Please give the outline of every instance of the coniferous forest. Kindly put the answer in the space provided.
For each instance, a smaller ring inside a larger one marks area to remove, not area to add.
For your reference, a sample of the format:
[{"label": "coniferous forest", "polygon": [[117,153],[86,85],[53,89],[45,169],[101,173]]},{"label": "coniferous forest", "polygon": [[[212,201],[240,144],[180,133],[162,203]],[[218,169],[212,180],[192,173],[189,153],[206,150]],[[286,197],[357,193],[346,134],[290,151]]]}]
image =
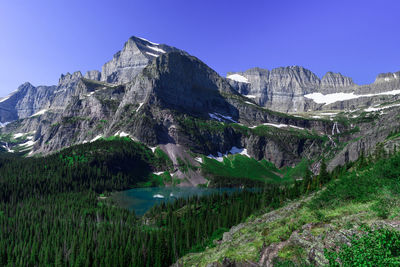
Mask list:
[{"label": "coniferous forest", "polygon": [[164,156],[151,153],[149,149],[140,144],[122,139],[104,140],[68,148],[52,155],[40,158],[26,158],[2,156],[0,162],[0,266],[170,266],[186,253],[203,251],[206,247],[214,247],[216,243],[229,228],[242,222],[252,215],[258,215],[282,206],[287,200],[294,199],[319,189],[326,183],[344,174],[348,168],[363,167],[371,161],[362,156],[356,165],[351,164],[328,173],[323,160],[320,174],[315,176],[309,171],[304,175],[303,179],[281,185],[276,183],[268,184],[258,190],[242,191],[231,194],[221,194],[177,200],[171,203],[163,203],[150,209],[144,216],[138,217],[132,212],[121,208],[110,198],[99,198],[101,193],[126,189],[146,180],[150,172],[156,168],[167,168],[169,163]]},{"label": "coniferous forest", "polygon": [[221,238],[223,233],[252,214],[278,207],[287,199],[294,198],[319,186],[311,176],[290,186],[270,185],[261,190],[238,192],[230,195],[226,194],[180,199],[172,203],[155,206],[143,217],[137,217],[133,212],[120,208],[109,199],[99,199],[100,193],[126,189],[146,180],[150,172],[156,168],[168,168],[169,161],[162,155],[158,156],[142,145],[122,139],[104,140],[68,148],[46,157],[28,158],[1,156],[0,164],[0,266],[168,266],[175,262],[184,254],[203,250],[207,247],[214,246],[213,240]]}]

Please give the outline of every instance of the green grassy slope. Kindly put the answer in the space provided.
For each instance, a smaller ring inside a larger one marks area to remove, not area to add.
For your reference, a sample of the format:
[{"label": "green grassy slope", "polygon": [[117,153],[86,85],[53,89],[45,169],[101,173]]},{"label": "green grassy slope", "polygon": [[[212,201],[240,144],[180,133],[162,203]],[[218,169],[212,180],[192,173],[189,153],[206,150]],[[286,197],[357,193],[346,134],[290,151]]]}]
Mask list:
[{"label": "green grassy slope", "polygon": [[211,186],[236,186],[240,185],[249,186],[261,186],[267,183],[292,183],[295,179],[304,177],[306,171],[309,166],[309,162],[304,160],[294,167],[287,167],[279,170],[274,164],[265,160],[258,161],[241,154],[236,154],[224,157],[222,162],[207,157],[203,157],[203,161],[201,165],[201,170],[204,176],[211,180]]},{"label": "green grassy slope", "polygon": [[[205,266],[213,262],[221,262],[228,259],[232,262],[250,262],[259,264],[263,260],[268,261],[276,266],[294,266],[336,264],[338,260],[348,266],[387,266],[398,266],[400,256],[399,252],[400,244],[395,237],[400,235],[396,232],[399,228],[397,223],[400,218],[400,153],[377,161],[363,158],[356,163],[350,164],[341,170],[336,171],[332,181],[320,191],[299,201],[288,202],[284,207],[260,216],[251,216],[244,224],[232,229],[224,240],[216,247],[210,248],[203,252],[189,254],[181,259],[183,266]],[[346,242],[352,243],[352,247],[342,245]],[[368,230],[362,225],[367,225],[373,230]]]}]

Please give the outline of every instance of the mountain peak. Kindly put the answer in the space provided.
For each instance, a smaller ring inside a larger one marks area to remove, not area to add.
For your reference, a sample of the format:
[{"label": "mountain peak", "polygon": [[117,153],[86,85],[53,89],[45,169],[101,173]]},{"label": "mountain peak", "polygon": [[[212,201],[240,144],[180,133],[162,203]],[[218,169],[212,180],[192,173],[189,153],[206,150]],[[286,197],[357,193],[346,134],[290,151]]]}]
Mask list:
[{"label": "mountain peak", "polygon": [[140,37],[132,36],[126,41],[122,50],[116,53],[110,61],[104,64],[102,68],[101,79],[103,81],[111,83],[126,83],[130,81],[155,58],[156,58],[165,53],[177,51],[182,51],[174,47],[162,44],[155,43]]},{"label": "mountain peak", "polygon": [[355,85],[352,79],[352,78],[345,76],[340,73],[336,73],[329,71],[322,77],[321,81],[321,85],[324,87],[334,88],[343,87],[348,87],[353,86]]},{"label": "mountain peak", "polygon": [[141,43],[145,43],[158,46],[159,44],[160,46],[160,44],[150,41],[144,38],[135,36],[131,36],[128,40],[128,41],[132,41]]},{"label": "mountain peak", "polygon": [[396,80],[400,80],[400,71],[393,73],[392,72],[384,73],[380,73],[376,78],[375,83],[378,82],[388,82]]},{"label": "mountain peak", "polygon": [[71,75],[68,71],[65,75],[63,74],[61,74],[59,81],[59,85],[61,85],[69,83],[72,81],[75,81],[83,77],[82,73],[80,71],[76,71],[72,74]]}]

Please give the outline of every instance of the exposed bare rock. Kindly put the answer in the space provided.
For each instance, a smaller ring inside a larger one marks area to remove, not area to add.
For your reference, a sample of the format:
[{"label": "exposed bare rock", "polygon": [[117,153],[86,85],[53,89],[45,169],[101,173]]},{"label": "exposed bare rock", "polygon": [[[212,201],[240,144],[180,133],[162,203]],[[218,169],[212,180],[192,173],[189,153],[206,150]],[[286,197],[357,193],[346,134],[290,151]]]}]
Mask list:
[{"label": "exposed bare rock", "polygon": [[126,83],[130,81],[154,59],[162,54],[174,51],[182,51],[173,47],[161,44],[157,44],[138,37],[131,37],[125,44],[122,50],[116,53],[113,57],[114,58],[102,66],[101,81],[104,81],[112,83]]},{"label": "exposed bare rock", "polygon": [[[376,104],[391,100],[395,100],[399,98],[400,94],[392,95],[384,95],[372,96],[376,94],[400,89],[400,72],[394,73],[379,74],[374,83],[367,85],[356,85],[351,78],[338,73],[328,72],[320,79],[312,72],[302,67],[294,66],[293,67],[277,68],[270,71],[265,69],[255,68],[250,69],[244,72],[228,73],[227,79],[234,88],[240,93],[255,100],[257,104],[276,111],[285,112],[299,112],[321,110],[329,110],[333,109],[344,110],[354,109],[362,107],[368,107],[372,103]],[[320,93],[324,95],[339,93],[353,93],[356,95],[366,95],[365,97],[355,98],[348,100],[341,100],[339,95],[336,103],[323,105],[303,96],[313,93]]]}]

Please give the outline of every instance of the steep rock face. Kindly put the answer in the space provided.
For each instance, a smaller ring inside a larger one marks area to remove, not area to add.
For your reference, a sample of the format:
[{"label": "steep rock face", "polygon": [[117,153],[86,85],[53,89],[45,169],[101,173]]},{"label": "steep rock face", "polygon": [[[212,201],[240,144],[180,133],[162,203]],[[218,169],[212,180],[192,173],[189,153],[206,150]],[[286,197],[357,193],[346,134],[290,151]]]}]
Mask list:
[{"label": "steep rock face", "polygon": [[366,92],[368,88],[370,90],[369,91],[374,93],[379,92],[383,92],[393,90],[399,90],[400,88],[400,70],[399,72],[391,73],[385,73],[379,74],[376,78],[376,80],[372,84],[365,86],[362,87]]},{"label": "steep rock face", "polygon": [[0,122],[8,122],[29,117],[40,111],[44,112],[50,109],[54,112],[62,112],[70,100],[70,98],[75,92],[78,82],[82,79],[82,75],[79,71],[72,74],[68,73],[60,77],[58,86],[34,86],[29,83],[25,83],[19,87],[16,91],[0,101]]},{"label": "steep rock face", "polygon": [[61,75],[58,85],[51,102],[50,108],[55,111],[59,111],[59,112],[63,111],[68,104],[70,100],[71,96],[75,94],[76,87],[77,85],[80,81],[83,76],[80,71],[79,71],[72,73],[73,74],[68,73],[64,75]]},{"label": "steep rock face", "polygon": [[375,151],[376,146],[380,143],[385,143],[391,134],[399,132],[400,126],[400,122],[397,118],[400,110],[399,106],[387,109],[385,109],[385,112],[373,117],[375,119],[370,122],[359,124],[360,131],[354,135],[348,144],[338,153],[334,157],[330,162],[328,166],[330,170],[339,165],[343,165],[349,162],[357,160],[360,155],[362,154],[366,155],[371,154]]},{"label": "steep rock face", "polygon": [[41,86],[35,87],[29,83],[24,83],[13,93],[6,97],[0,100],[0,122],[8,122],[19,119],[28,117],[42,109],[49,106],[51,102],[52,97],[56,88],[55,86]]},{"label": "steep rock face", "polygon": [[[232,73],[228,73],[227,77],[230,84],[240,93],[248,97],[253,99],[260,105],[270,109],[282,112],[298,112],[337,109],[341,110],[364,107],[368,106],[371,102],[378,104],[387,101],[396,100],[400,94],[384,96],[374,96],[372,95],[400,89],[400,72],[394,73],[379,74],[374,83],[367,85],[356,85],[350,78],[338,73],[329,72],[325,74],[321,80],[312,72],[301,67],[287,67],[274,69],[270,71],[257,68],[250,69],[244,72]],[[343,93],[347,94],[352,93],[356,95],[366,95],[366,97],[347,99],[340,95],[336,96],[337,100],[335,103],[331,104],[318,103],[304,96],[311,93],[320,93],[324,95],[331,94]]]},{"label": "steep rock face", "polygon": [[375,83],[383,83],[396,81],[400,80],[400,70],[399,72],[391,73],[383,73],[379,74],[376,78]]},{"label": "steep rock face", "polygon": [[355,84],[351,78],[344,76],[343,75],[339,73],[328,72],[322,77],[321,82],[321,93],[336,93],[341,92],[350,91],[354,88]]},{"label": "steep rock face", "polygon": [[144,39],[136,37],[131,37],[125,44],[122,50],[116,53],[111,61],[107,62],[102,68],[101,77],[101,81],[112,83],[120,83],[118,84],[126,83],[130,81],[155,58],[162,54],[174,51],[181,51],[176,48],[166,45],[153,43]]},{"label": "steep rock face", "polygon": [[181,113],[208,118],[210,113],[220,113],[238,120],[238,111],[220,94],[227,93],[237,94],[224,79],[195,57],[173,52],[162,55],[154,61],[140,73],[136,76],[135,80],[126,85],[126,93],[118,108],[110,128],[117,129],[123,124],[123,129],[131,133],[138,139],[150,145],[169,142],[180,143],[174,129],[177,127],[176,114]]},{"label": "steep rock face", "polygon": [[282,112],[295,111],[302,111],[306,105],[306,101],[303,96],[306,94],[315,92],[316,88],[320,86],[320,81],[318,77],[310,71],[302,67],[296,66],[284,67],[274,69],[270,71],[258,68],[254,68],[242,73],[236,73],[242,76],[248,81],[245,82],[241,82],[237,80],[231,80],[233,73],[228,73],[227,78],[231,85],[241,93],[251,98],[255,99],[258,104],[267,108]]},{"label": "steep rock face", "polygon": [[237,120],[238,114],[220,94],[224,92],[235,94],[236,93],[227,82],[214,71],[194,57],[182,55],[178,53],[170,53],[157,59],[151,67],[147,69],[145,73],[157,78],[154,88],[153,101],[160,101],[165,107],[177,110],[191,114],[206,114],[214,112],[230,115]]},{"label": "steep rock face", "polygon": [[46,153],[60,149],[70,145],[88,142],[98,136],[106,136],[107,127],[117,108],[125,92],[124,86],[118,86],[99,82],[85,79],[81,79],[75,86],[76,90],[70,95],[68,104],[62,112],[52,113],[54,112],[47,112],[41,116],[39,124],[36,131],[37,139],[34,149],[36,153]]},{"label": "steep rock face", "polygon": [[91,80],[100,81],[101,79],[101,72],[100,72],[97,70],[90,70],[92,71],[88,71],[84,76],[84,78]]}]

